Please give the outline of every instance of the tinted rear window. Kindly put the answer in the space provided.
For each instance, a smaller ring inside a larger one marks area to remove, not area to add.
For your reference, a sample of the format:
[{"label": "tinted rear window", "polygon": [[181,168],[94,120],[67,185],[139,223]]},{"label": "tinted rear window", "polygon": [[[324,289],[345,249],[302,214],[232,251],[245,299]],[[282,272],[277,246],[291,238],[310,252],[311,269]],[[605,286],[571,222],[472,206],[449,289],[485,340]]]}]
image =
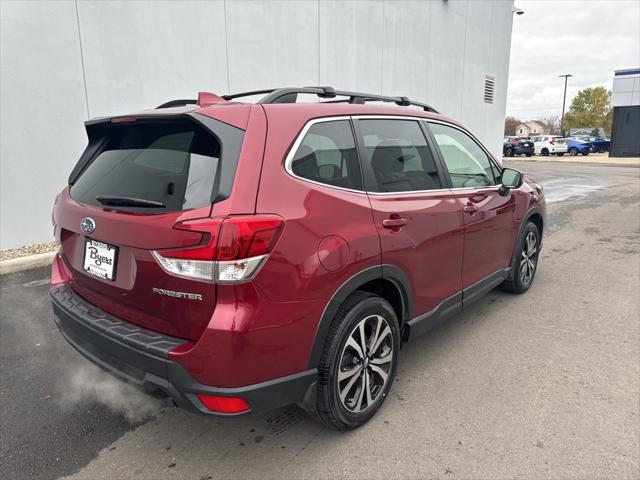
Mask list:
[{"label": "tinted rear window", "polygon": [[[177,121],[152,121],[103,127],[100,137],[97,141],[100,145],[83,171],[71,186],[71,195],[74,200],[84,204],[103,206],[96,200],[96,196],[123,197],[158,202],[164,206],[143,209],[151,213],[182,210],[201,207],[211,203],[213,190],[222,147],[216,137],[194,122]],[[118,207],[113,208],[138,211],[140,207]]]}]

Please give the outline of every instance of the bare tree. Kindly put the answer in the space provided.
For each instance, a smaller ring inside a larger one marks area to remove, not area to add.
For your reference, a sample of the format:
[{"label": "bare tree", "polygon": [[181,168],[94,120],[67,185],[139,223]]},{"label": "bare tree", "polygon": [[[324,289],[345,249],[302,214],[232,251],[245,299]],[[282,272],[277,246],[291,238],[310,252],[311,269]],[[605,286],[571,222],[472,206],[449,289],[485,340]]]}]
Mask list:
[{"label": "bare tree", "polygon": [[504,135],[509,136],[515,136],[516,134],[516,130],[517,126],[521,124],[523,122],[521,120],[514,117],[508,116],[505,118]]},{"label": "bare tree", "polygon": [[560,128],[560,116],[551,116],[547,117],[543,120],[548,126],[550,130],[549,134],[554,135],[561,135]]}]

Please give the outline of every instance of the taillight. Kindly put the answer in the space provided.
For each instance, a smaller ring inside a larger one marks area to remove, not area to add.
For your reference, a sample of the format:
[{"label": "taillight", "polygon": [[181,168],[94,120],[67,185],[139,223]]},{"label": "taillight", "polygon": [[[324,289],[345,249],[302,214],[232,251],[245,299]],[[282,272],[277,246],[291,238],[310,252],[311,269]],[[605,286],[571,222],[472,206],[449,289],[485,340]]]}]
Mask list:
[{"label": "taillight", "polygon": [[551,145],[555,145],[556,142],[554,140],[550,140],[550,142],[549,142]]},{"label": "taillight", "polygon": [[512,141],[511,144],[515,146],[516,145],[518,145],[518,142],[516,141]]},{"label": "taillight", "polygon": [[240,216],[223,219],[202,219],[182,222],[173,227],[203,233],[203,240],[200,245],[194,247],[154,251],[153,255],[165,271],[175,276],[219,283],[238,283],[252,279],[257,273],[276,243],[285,223],[281,217],[270,215],[266,216]]}]

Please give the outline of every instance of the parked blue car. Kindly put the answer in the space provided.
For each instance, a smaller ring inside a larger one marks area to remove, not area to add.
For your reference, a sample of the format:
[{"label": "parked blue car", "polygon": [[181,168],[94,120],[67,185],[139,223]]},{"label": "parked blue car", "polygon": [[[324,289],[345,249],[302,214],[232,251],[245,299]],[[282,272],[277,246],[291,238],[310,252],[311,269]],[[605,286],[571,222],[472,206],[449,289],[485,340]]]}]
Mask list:
[{"label": "parked blue car", "polygon": [[579,153],[583,155],[588,155],[590,152],[592,147],[591,143],[580,140],[576,138],[566,138],[565,141],[567,145],[567,150],[570,155],[575,156]]},{"label": "parked blue car", "polygon": [[610,140],[605,139],[600,137],[588,136],[582,136],[578,137],[574,137],[580,140],[587,142],[591,144],[592,152],[596,153],[603,153],[608,151],[610,144]]}]

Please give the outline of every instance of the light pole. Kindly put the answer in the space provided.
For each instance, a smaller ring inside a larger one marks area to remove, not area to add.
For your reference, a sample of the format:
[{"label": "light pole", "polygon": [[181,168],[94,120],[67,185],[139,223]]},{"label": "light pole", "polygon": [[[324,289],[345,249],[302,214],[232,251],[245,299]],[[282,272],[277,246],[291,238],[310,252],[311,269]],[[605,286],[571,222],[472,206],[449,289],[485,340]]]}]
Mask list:
[{"label": "light pole", "polygon": [[566,74],[562,75],[559,75],[559,78],[564,77],[565,81],[564,86],[563,105],[562,107],[561,126],[560,124],[561,135],[565,136],[564,135],[564,131],[563,128],[564,120],[565,108],[566,98],[567,82],[568,78],[573,76],[570,74]]}]

